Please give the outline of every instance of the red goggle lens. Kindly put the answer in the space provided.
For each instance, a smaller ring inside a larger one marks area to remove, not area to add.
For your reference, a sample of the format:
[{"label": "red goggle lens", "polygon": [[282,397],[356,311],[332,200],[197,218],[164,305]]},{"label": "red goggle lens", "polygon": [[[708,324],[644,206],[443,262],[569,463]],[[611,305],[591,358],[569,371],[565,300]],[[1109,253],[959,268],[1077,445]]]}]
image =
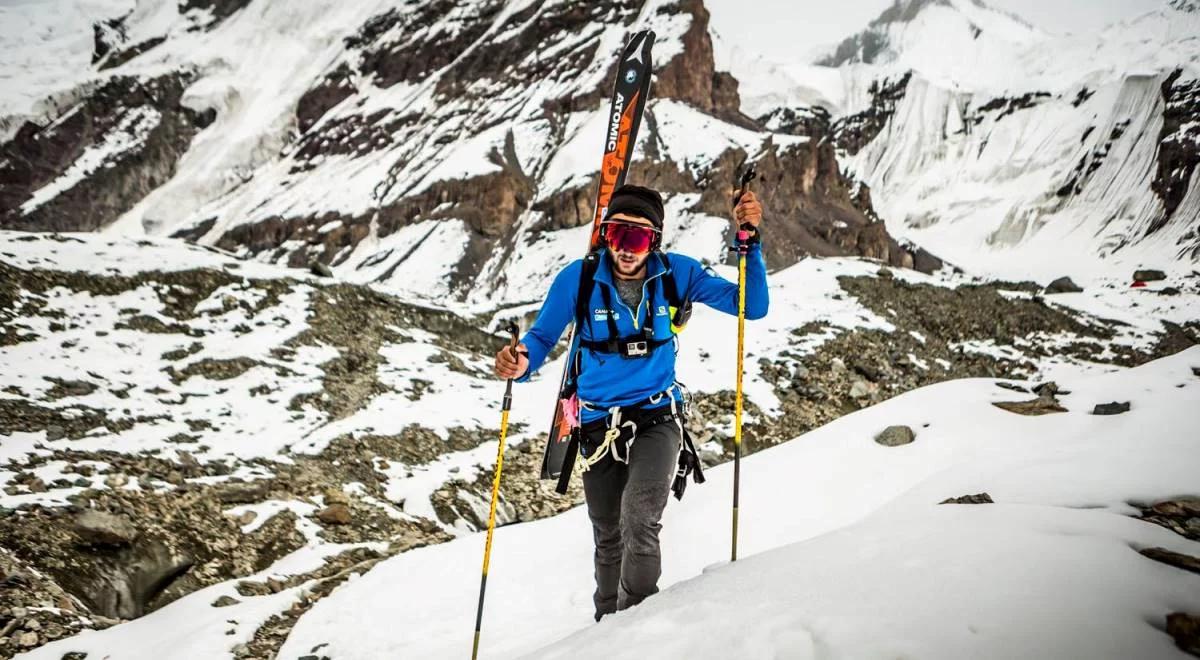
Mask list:
[{"label": "red goggle lens", "polygon": [[605,236],[608,244],[613,250],[629,252],[636,254],[646,252],[650,250],[655,241],[657,233],[654,229],[644,226],[614,223],[607,227]]}]

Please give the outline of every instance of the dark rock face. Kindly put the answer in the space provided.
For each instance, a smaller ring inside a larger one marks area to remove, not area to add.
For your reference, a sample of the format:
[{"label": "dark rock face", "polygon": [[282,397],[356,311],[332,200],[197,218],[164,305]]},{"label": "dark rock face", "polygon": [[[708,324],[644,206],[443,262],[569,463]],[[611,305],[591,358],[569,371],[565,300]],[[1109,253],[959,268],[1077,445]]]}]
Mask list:
[{"label": "dark rock face", "polygon": [[801,136],[807,136],[819,139],[824,136],[830,135],[833,121],[828,111],[818,106],[808,108],[793,108],[783,107],[777,108],[766,114],[757,118],[758,123],[771,131]]},{"label": "dark rock face", "polygon": [[157,46],[164,42],[167,38],[159,36],[151,38],[123,48],[119,50],[113,50],[99,64],[99,70],[105,70],[115,68],[122,65]]},{"label": "dark rock face", "polygon": [[503,3],[489,2],[481,6],[455,0],[440,0],[435,2],[406,2],[402,9],[394,9],[373,18],[353,37],[346,39],[346,45],[352,48],[364,46],[359,68],[364,74],[373,75],[375,84],[386,88],[401,82],[417,82],[456,59],[487,30]]},{"label": "dark rock face", "polygon": [[[595,60],[599,43],[594,39],[582,40],[557,52],[552,59],[537,56],[540,47],[544,45],[547,35],[558,34],[596,34],[598,25],[629,25],[642,5],[634,0],[613,0],[604,2],[562,3],[546,6],[533,5],[512,15],[496,33],[510,35],[507,39],[488,43],[486,48],[477,49],[464,56],[438,85],[438,91],[445,96],[458,96],[463,94],[468,86],[478,81],[523,85],[531,81],[552,80],[567,82],[578,78]],[[615,72],[615,61],[608,69],[597,88],[546,100],[544,106],[548,118],[568,112],[593,108],[608,97]]]},{"label": "dark rock face", "polygon": [[[983,121],[985,113],[996,113],[996,119],[1000,119],[1013,114],[1020,110],[1024,110],[1034,107],[1041,101],[1051,97],[1050,92],[1029,92],[1017,97],[995,97],[977,109],[973,121],[977,125]],[[1114,137],[1119,137],[1119,134]]]},{"label": "dark rock face", "polygon": [[348,66],[344,63],[335,70],[329,73],[315,86],[304,94],[299,100],[296,111],[299,129],[303,133],[307,132],[324,114],[347,98],[355,94],[357,90],[350,77],[351,72]]},{"label": "dark rock face", "polygon": [[[1151,186],[1162,200],[1165,208],[1165,214],[1161,222],[1151,227],[1149,233],[1157,231],[1172,217],[1185,196],[1190,179],[1200,161],[1200,80],[1181,81],[1182,69],[1177,69],[1162,83],[1162,93],[1164,102],[1163,125],[1160,133],[1157,171]],[[1193,229],[1198,227],[1193,221]]]},{"label": "dark rock face", "polygon": [[701,0],[684,0],[678,4],[659,8],[661,13],[686,13],[692,16],[691,24],[683,36],[684,50],[658,71],[652,92],[658,98],[669,98],[682,101],[705,112],[744,127],[756,128],[756,122],[741,114],[737,80],[727,73],[715,71],[711,38],[709,34],[709,13]]},{"label": "dark rock face", "polygon": [[[178,158],[185,152],[192,137],[214,118],[181,106],[178,102],[189,79],[182,73],[145,81],[120,76],[109,81],[66,116],[43,128],[27,122],[8,143],[0,146],[0,228],[33,231],[88,231],[103,228],[172,176]],[[56,196],[42,201],[32,199],[35,191],[64,176],[63,190]],[[89,172],[79,172],[80,158],[91,151],[94,161]]]},{"label": "dark rock face", "polygon": [[[861,256],[878,259],[892,266],[910,268],[916,265],[915,255],[889,235],[883,223],[873,219],[874,212],[868,207],[869,214],[859,208],[864,198],[857,186],[840,171],[834,146],[828,141],[813,141],[785,149],[770,145],[755,164],[761,185],[756,189],[765,209],[764,251],[770,268],[785,267],[806,256]],[[745,155],[728,151],[713,166],[696,209],[717,216],[728,216],[733,187]],[[923,265],[940,267],[941,262],[926,252]]]},{"label": "dark rock face", "polygon": [[868,110],[836,120],[832,128],[832,139],[839,149],[853,155],[876,138],[894,114],[897,103],[904,97],[912,75],[910,71],[898,80],[873,81],[868,89],[872,97],[871,105]]},{"label": "dark rock face", "polygon": [[126,40],[126,28],[123,18],[116,18],[97,22],[93,24],[93,45],[92,64],[96,64]]},{"label": "dark rock face", "polygon": [[180,0],[179,11],[184,13],[196,10],[206,11],[214,18],[213,22],[205,26],[210,28],[247,6],[251,0]]},{"label": "dark rock face", "polygon": [[1053,281],[1045,287],[1044,292],[1048,294],[1067,293],[1077,293],[1084,290],[1072,281],[1070,277],[1063,276]]}]

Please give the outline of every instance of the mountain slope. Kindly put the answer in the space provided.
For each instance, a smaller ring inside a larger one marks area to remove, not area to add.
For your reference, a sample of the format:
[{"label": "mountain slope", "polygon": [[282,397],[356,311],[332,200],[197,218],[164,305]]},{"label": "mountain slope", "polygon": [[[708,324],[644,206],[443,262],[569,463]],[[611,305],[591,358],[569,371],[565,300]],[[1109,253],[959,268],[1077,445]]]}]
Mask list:
[{"label": "mountain slope", "polygon": [[[764,188],[768,204],[779,208],[768,257],[774,267],[784,267],[804,255],[866,255],[899,266],[914,266],[914,251],[898,244],[874,217],[869,200],[843,172],[831,145],[764,130],[739,111],[737,81],[714,67],[707,11],[699,0],[593,3],[586,8],[564,1],[502,3],[485,0],[421,3],[309,4],[299,11],[277,1],[175,4],[148,0],[97,38],[96,71],[75,92],[80,102],[61,116],[22,124],[4,150],[7,168],[1,167],[0,223],[11,229],[94,230],[174,236],[221,247],[247,257],[298,267],[321,261],[354,282],[390,282],[406,296],[431,301],[454,299],[493,305],[523,302],[543,291],[555,269],[578,255],[580,242],[572,229],[590,218],[612,59],[628,33],[644,27],[656,30],[656,80],[632,180],[658,186],[672,197],[672,238],[727,215],[727,198],[739,166],[753,156],[780,185]],[[704,247],[706,255],[719,249],[719,238]]]},{"label": "mountain slope", "polygon": [[[1200,469],[1184,419],[1200,401],[1196,349],[1130,371],[1063,378],[1065,414],[1026,418],[990,405],[1022,397],[987,380],[954,381],[916,391],[844,418],[789,444],[749,457],[743,466],[742,561],[726,566],[729,466],[711,469],[709,482],[668,507],[664,525],[664,592],[595,626],[590,623],[590,537],[584,510],[497,531],[482,644],[489,657],[642,657],[652,654],[717,657],[774,655],[870,657],[908,653],[926,657],[1010,657],[1014,653],[1050,653],[1058,657],[1181,658],[1162,628],[1168,613],[1200,609],[1200,578],[1137,554],[1151,546],[1195,556],[1200,545],[1165,529],[1126,517],[1164,498],[1196,493],[1193,475]],[[451,657],[468,649],[483,537],[477,535],[395,556],[342,587],[305,613],[281,650],[282,658],[318,654],[332,658]],[[29,658],[56,658],[69,649],[101,654],[119,649],[129,657],[169,657],[180,621],[208,617],[216,592],[197,594],[132,624],[46,646]],[[902,447],[883,447],[871,438],[893,423],[916,428],[916,441]],[[1114,400],[1131,400],[1132,411],[1116,417],[1090,415],[1093,405]],[[997,504],[937,506],[939,501],[986,490]],[[272,598],[261,596],[226,610],[226,618],[251,617]],[[196,631],[195,644],[208,645],[221,634],[218,626]],[[574,631],[580,632],[542,651],[536,649]],[[609,644],[619,629],[623,643]]]},{"label": "mountain slope", "polygon": [[758,65],[743,54],[728,61],[734,74],[743,78],[752,113],[774,129],[831,138],[857,177],[871,187],[873,205],[892,233],[970,270],[1000,277],[1049,279],[1067,272],[1084,279],[1152,264],[1188,269],[1200,256],[1200,207],[1198,203],[1200,148],[1196,125],[1199,109],[1200,50],[1194,36],[1200,28],[1200,15],[1183,3],[1165,3],[1162,8],[1093,33],[1051,37],[974,1],[898,3],[818,65],[773,65],[770,75],[752,70]]}]

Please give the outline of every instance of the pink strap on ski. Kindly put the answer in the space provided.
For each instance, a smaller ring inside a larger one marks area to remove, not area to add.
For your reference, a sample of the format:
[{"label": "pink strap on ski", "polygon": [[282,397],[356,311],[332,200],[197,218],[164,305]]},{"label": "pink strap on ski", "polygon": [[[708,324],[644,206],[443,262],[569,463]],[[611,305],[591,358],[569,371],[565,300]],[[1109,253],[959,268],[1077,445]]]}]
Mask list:
[{"label": "pink strap on ski", "polygon": [[562,400],[562,413],[569,428],[576,428],[580,426],[579,419],[579,403],[577,395],[572,395],[571,397]]}]

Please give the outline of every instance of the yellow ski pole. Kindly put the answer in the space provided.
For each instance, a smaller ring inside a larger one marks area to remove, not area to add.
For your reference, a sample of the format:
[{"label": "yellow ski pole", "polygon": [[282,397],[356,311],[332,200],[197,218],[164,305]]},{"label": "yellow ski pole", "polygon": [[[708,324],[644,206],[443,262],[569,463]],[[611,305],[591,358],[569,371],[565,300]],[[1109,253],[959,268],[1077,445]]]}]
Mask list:
[{"label": "yellow ski pole", "polygon": [[[749,246],[749,231],[739,225],[734,248],[738,255],[738,325],[737,348],[735,421],[734,452],[734,472],[732,518],[731,563],[737,560],[738,525],[739,517],[740,464],[742,429],[743,401],[743,368],[745,313],[745,290],[746,256]],[[735,202],[735,207],[749,187],[750,182],[757,176],[752,163],[741,177],[739,194]]]},{"label": "yellow ski pole", "polygon": [[[507,379],[503,401],[499,442],[493,482],[486,540],[473,641],[472,660],[476,660],[478,656],[483,609],[490,559],[501,478],[509,413],[511,408],[513,379]],[[509,323],[508,328],[511,338],[509,349],[516,358],[516,347],[518,343],[518,329],[516,323]]]}]

